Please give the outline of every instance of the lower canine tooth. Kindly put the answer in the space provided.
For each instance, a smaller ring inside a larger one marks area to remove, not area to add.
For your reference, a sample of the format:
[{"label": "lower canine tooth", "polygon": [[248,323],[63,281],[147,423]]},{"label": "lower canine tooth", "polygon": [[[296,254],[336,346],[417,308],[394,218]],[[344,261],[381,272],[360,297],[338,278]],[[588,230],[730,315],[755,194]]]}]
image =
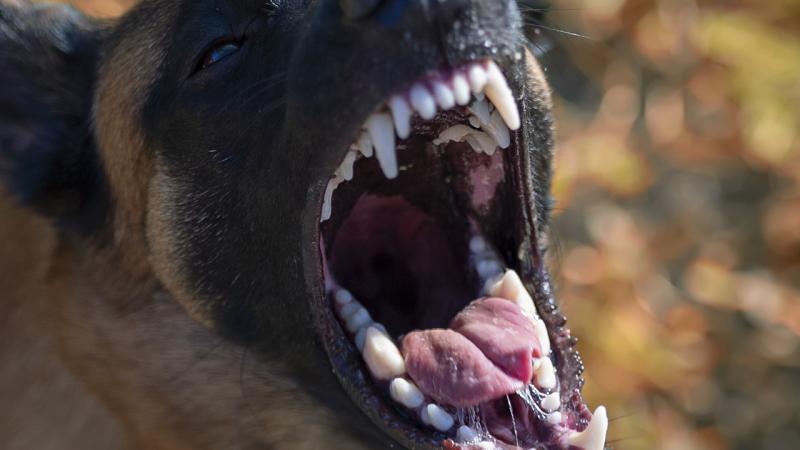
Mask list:
[{"label": "lower canine tooth", "polygon": [[457,431],[457,440],[462,443],[467,443],[475,440],[478,436],[476,432],[471,428],[467,426],[460,426]]},{"label": "lower canine tooth", "polygon": [[444,432],[450,429],[454,424],[454,420],[452,416],[436,404],[428,404],[425,408],[431,425],[438,430]]},{"label": "lower canine tooth", "polygon": [[373,143],[379,164],[385,176],[390,179],[395,179],[398,175],[398,166],[395,143],[395,135],[393,121],[389,114],[382,113],[374,114],[367,121],[366,126]]},{"label": "lower canine tooth", "polygon": [[506,79],[498,67],[494,62],[490,62],[488,69],[488,80],[484,92],[486,96],[494,105],[497,110],[505,121],[509,129],[516,130],[520,128],[521,124],[519,112]]},{"label": "lower canine tooth", "polygon": [[366,337],[363,352],[363,357],[370,371],[375,378],[381,380],[390,380],[405,374],[405,367],[404,360],[397,347],[390,338],[374,327],[369,327],[366,331]]},{"label": "lower canine tooth", "polygon": [[415,409],[422,405],[424,399],[423,395],[416,385],[402,378],[396,378],[391,383],[389,387],[391,398],[395,401],[410,409]]},{"label": "lower canine tooth", "polygon": [[581,432],[575,432],[567,437],[567,444],[585,450],[603,450],[605,445],[608,423],[607,413],[605,407],[601,406],[596,409],[587,428]]},{"label": "lower canine tooth", "polygon": [[426,87],[420,84],[416,84],[412,88],[410,93],[411,103],[415,110],[417,110],[422,118],[426,120],[433,119],[436,113],[436,103],[433,96]]}]

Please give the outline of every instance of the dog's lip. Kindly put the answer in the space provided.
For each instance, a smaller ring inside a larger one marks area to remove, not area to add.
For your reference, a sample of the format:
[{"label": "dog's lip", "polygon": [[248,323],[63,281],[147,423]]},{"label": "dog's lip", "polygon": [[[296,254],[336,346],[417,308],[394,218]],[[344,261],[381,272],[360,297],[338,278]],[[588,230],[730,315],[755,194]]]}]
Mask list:
[{"label": "dog's lip", "polygon": [[[312,309],[322,344],[328,354],[334,373],[349,396],[363,413],[370,417],[371,421],[397,442],[408,448],[441,448],[449,437],[439,432],[422,428],[399,413],[386,401],[371,380],[365,376],[362,359],[346,334],[339,325],[331,308],[326,305],[324,283],[319,255],[319,244],[321,237],[319,227],[313,226],[316,268],[314,277],[317,306]],[[509,63],[501,66],[504,73],[515,75],[509,82],[522,117],[523,127],[511,133],[516,144],[510,150],[517,152],[515,159],[514,181],[519,187],[519,201],[523,205],[519,222],[520,252],[528,255],[518,261],[520,267],[511,267],[519,272],[527,287],[538,294],[533,297],[537,307],[548,315],[548,328],[554,325],[562,330],[565,320],[558,312],[549,288],[549,284],[536,241],[536,219],[531,213],[535,211],[533,185],[530,172],[523,169],[530,166],[526,128],[527,113],[524,98],[524,84],[520,80],[524,78],[524,63],[514,66]],[[565,343],[559,338],[554,345],[564,347],[553,351],[573,351],[574,342]],[[558,373],[562,382],[572,387],[579,389],[565,374]],[[314,210],[315,224],[319,224],[321,199]],[[576,353],[577,363],[581,365]]]}]

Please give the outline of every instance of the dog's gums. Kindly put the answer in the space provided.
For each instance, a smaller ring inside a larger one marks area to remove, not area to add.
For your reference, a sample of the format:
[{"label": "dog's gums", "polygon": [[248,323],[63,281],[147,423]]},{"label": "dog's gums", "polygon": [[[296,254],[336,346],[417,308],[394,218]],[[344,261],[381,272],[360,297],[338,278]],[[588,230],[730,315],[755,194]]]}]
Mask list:
[{"label": "dog's gums", "polygon": [[590,416],[581,401],[563,401],[558,365],[576,363],[558,359],[552,350],[551,333],[569,334],[566,329],[549,330],[513,263],[515,252],[525,251],[510,224],[519,217],[513,196],[522,121],[512,90],[498,64],[489,59],[430,74],[393,97],[371,114],[327,186],[321,209],[321,253],[327,302],[353,345],[362,356],[364,367],[381,397],[415,425],[441,434],[444,447],[466,449],[574,448],[596,450],[604,448],[608,420],[603,406]]}]

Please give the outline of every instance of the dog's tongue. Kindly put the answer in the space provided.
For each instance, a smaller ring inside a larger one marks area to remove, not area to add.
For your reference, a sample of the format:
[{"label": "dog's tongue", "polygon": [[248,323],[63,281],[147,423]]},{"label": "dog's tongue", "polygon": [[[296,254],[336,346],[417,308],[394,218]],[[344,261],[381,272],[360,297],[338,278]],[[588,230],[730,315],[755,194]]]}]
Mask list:
[{"label": "dog's tongue", "polygon": [[532,320],[513,301],[497,298],[476,299],[454,318],[449,329],[426,330],[411,332],[403,338],[402,349],[407,372],[420,389],[439,403],[460,407],[468,407],[518,391],[530,382],[533,374],[532,358],[542,356]]}]

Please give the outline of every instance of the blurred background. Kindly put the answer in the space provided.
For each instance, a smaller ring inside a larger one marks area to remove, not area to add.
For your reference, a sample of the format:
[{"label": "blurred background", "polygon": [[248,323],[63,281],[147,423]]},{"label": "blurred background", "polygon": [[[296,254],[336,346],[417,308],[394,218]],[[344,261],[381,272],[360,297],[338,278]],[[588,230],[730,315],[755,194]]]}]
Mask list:
[{"label": "blurred background", "polygon": [[[551,1],[521,0],[531,19],[530,31],[556,94],[558,133],[555,186],[556,207],[551,249],[553,271],[560,298],[587,366],[585,394],[592,405],[607,404],[612,418],[608,445],[618,450],[800,450],[800,0],[559,0]],[[123,13],[132,2],[125,0],[76,0],[69,2],[94,15],[108,17]]]}]

